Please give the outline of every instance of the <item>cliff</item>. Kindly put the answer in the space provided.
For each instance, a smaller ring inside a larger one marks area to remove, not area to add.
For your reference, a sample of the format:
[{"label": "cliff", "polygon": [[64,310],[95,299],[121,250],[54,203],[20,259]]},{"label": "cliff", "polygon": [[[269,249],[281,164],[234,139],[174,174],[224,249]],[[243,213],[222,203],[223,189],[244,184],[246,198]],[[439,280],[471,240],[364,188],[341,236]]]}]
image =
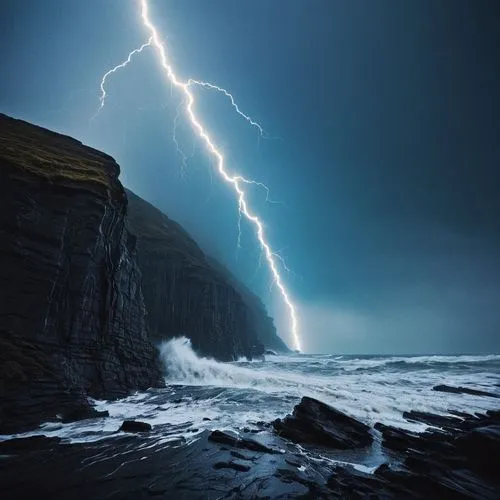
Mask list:
[{"label": "cliff", "polygon": [[130,392],[164,384],[154,344],[176,336],[187,336],[198,353],[224,360],[260,355],[266,347],[282,351],[286,349],[262,303],[219,263],[204,254],[184,229],[150,204],[130,192],[126,193],[118,179],[119,167],[110,156],[83,145],[79,141],[0,114],[0,402],[0,433],[10,433],[34,427],[44,420],[70,420],[93,415],[87,397],[110,399],[123,396]]},{"label": "cliff", "polygon": [[141,274],[136,257],[136,239],[125,228],[127,197],[118,179],[119,167],[111,157],[85,146],[75,140],[0,114],[0,402],[0,434],[35,426],[41,421],[59,416],[66,420],[90,413],[86,397],[111,398],[122,396],[131,390],[148,388],[163,383],[154,348],[148,338],[145,319],[146,313],[141,287]]},{"label": "cliff", "polygon": [[277,352],[286,353],[291,351],[283,340],[277,334],[276,328],[272,317],[270,317],[263,303],[259,297],[252,292],[225,267],[213,258],[207,257],[209,262],[212,267],[222,273],[239,294],[252,315],[259,342],[264,345],[266,349],[270,349]]},{"label": "cliff", "polygon": [[176,336],[183,335],[191,339],[194,349],[204,355],[209,355],[221,360],[230,360],[243,356],[252,356],[263,352],[263,346],[284,351],[286,347],[276,334],[272,319],[267,314],[261,301],[236,280],[223,266],[204,254],[185,230],[153,206],[131,192],[127,191],[129,199],[128,223],[130,231],[137,236],[138,254],[143,277],[144,298],[148,312],[147,319],[148,327],[152,340],[159,341]]}]

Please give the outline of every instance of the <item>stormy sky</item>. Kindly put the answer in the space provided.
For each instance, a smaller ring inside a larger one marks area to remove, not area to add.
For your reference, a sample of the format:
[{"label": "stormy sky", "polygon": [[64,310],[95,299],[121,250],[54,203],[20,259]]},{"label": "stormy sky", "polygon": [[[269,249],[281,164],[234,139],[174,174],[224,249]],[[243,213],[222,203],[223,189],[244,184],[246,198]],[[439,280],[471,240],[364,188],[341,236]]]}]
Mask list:
[{"label": "stormy sky", "polygon": [[[364,353],[500,353],[500,3],[496,0],[247,0],[151,0],[152,15],[165,38],[170,56],[180,76],[208,80],[232,91],[243,109],[263,125],[271,139],[263,139],[232,111],[226,98],[199,90],[198,110],[227,157],[228,168],[268,184],[273,203],[266,203],[266,193],[255,188],[250,198],[265,222],[271,244],[282,254],[292,272],[284,277],[300,313],[302,345],[307,352]],[[122,182],[184,225],[204,249],[214,255],[265,301],[285,341],[290,339],[287,317],[264,266],[259,267],[259,250],[250,228],[243,223],[242,248],[237,252],[237,208],[231,191],[217,179],[212,164],[181,114],[178,121],[177,140],[188,157],[185,169],[171,137],[180,96],[166,84],[152,50],[146,50],[132,64],[109,80],[107,104],[95,121],[88,122],[98,106],[100,77],[148,38],[138,16],[138,2],[121,0],[2,0],[1,17],[2,77],[0,81],[0,111],[76,137],[113,155],[122,166]]]}]

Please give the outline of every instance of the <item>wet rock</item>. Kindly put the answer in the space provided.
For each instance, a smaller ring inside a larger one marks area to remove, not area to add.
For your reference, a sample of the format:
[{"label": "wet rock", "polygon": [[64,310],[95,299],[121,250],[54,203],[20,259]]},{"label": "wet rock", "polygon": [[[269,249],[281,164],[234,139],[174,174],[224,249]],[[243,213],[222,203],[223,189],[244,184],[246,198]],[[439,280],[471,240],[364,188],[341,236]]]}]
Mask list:
[{"label": "wet rock", "polygon": [[285,462],[294,467],[298,467],[302,465],[302,461],[292,457],[287,457],[286,459],[285,457]]},{"label": "wet rock", "polygon": [[500,470],[500,424],[476,428],[458,437],[455,442],[458,450],[465,455],[469,461],[481,470],[489,474],[496,473]]},{"label": "wet rock", "polygon": [[[333,454],[321,447],[308,447],[307,453],[299,452],[298,447],[290,443],[282,446],[288,451],[278,455],[257,451],[249,452],[243,448],[244,442],[239,437],[225,433],[214,433],[215,440],[229,443],[225,452],[214,440],[208,441],[209,431],[200,433],[199,439],[187,446],[168,445],[160,437],[137,435],[73,445],[53,443],[42,439],[30,447],[20,444],[18,453],[8,454],[0,444],[2,500],[33,498],[65,498],[69,490],[74,500],[86,500],[90,498],[143,498],[149,495],[162,495],[166,498],[248,498],[374,499],[381,500],[397,499],[440,500],[465,499],[497,500],[500,489],[498,439],[500,431],[497,413],[475,416],[463,429],[451,428],[445,432],[435,430],[418,434],[399,429],[397,437],[407,445],[387,453],[386,440],[383,436],[382,451],[386,462],[370,474],[351,467],[332,467],[332,461],[325,459],[325,453],[347,463],[366,453],[336,450]],[[378,425],[383,435],[397,435],[392,427]]]},{"label": "wet rock", "polygon": [[[279,479],[282,483],[291,485],[295,494],[289,497],[319,499],[325,499],[338,498],[333,491],[329,491],[324,483],[324,479],[319,475],[310,476],[295,468],[277,468],[274,476]],[[300,494],[300,486],[304,487],[308,494]],[[288,496],[284,498],[289,498]]]},{"label": "wet rock", "polygon": [[268,428],[272,426],[272,423],[267,422],[263,421],[259,421],[255,422],[248,422],[253,425],[254,425],[263,429]]},{"label": "wet rock", "polygon": [[460,418],[469,420],[472,419],[477,418],[477,416],[473,415],[470,414],[470,413],[454,410],[448,410],[448,414],[449,413],[452,415],[460,417]]},{"label": "wet rock", "polygon": [[496,421],[500,423],[500,410],[487,410],[486,413],[487,418],[491,420],[492,422],[495,421]]},{"label": "wet rock", "polygon": [[496,411],[490,414],[469,416],[463,413],[460,422],[449,422],[447,417],[428,414],[419,415],[422,420],[442,423],[445,430],[428,431],[420,434],[379,424],[375,426],[383,435],[382,447],[397,451],[402,462],[400,470],[395,471],[384,464],[376,470],[375,476],[386,481],[376,486],[396,496],[406,496],[410,490],[414,498],[498,498],[494,492],[500,487],[498,476],[500,468],[500,423],[497,419],[498,415]]},{"label": "wet rock", "polygon": [[404,418],[410,421],[424,423],[433,426],[445,428],[459,428],[462,426],[464,419],[453,416],[449,416],[437,415],[430,413],[426,412],[414,411],[404,412],[403,415]]},{"label": "wet rock", "polygon": [[235,470],[241,472],[245,472],[249,471],[251,467],[250,466],[237,461],[232,460],[234,461],[224,462],[218,462],[213,465],[214,469],[222,469],[226,468]]},{"label": "wet rock", "polygon": [[300,403],[294,407],[293,414],[273,422],[273,426],[280,436],[298,443],[313,444],[340,449],[352,449],[366,446],[371,444],[373,439],[368,426],[321,402],[309,397],[303,397]]},{"label": "wet rock", "polygon": [[429,499],[465,499],[477,498],[493,500],[497,498],[493,484],[486,485],[478,478],[466,471],[449,469],[441,465],[437,462],[422,470],[412,469],[405,464],[396,471],[386,464],[379,467],[373,475],[364,473],[351,468],[337,467],[328,481],[329,488],[335,493],[334,498],[354,498],[399,499],[399,498],[424,500]]},{"label": "wet rock", "polygon": [[459,394],[466,394],[480,396],[484,396],[496,398],[500,397],[499,395],[486,391],[464,387],[455,387],[442,384],[443,385],[438,385],[433,387],[434,392],[435,391]]},{"label": "wet rock", "polygon": [[0,442],[0,454],[7,454],[38,450],[50,449],[56,446],[60,443],[61,439],[57,437],[47,437],[42,435],[25,438],[16,438]]},{"label": "wet rock", "polygon": [[148,423],[139,421],[128,420],[123,422],[119,430],[124,432],[131,433],[144,432],[148,432],[152,430],[152,426]]},{"label": "wet rock", "polygon": [[254,456],[246,455],[240,452],[232,450],[230,453],[233,457],[243,460],[251,461],[252,460],[255,458]]},{"label": "wet rock", "polygon": [[241,438],[232,435],[219,430],[215,430],[210,434],[208,439],[213,442],[221,444],[227,445],[238,448],[247,449],[253,451],[264,453],[272,453],[270,454],[281,453],[278,451],[266,446],[259,442],[251,439]]},{"label": "wet rock", "polygon": [[388,472],[390,471],[390,467],[388,463],[384,463],[377,467],[377,468],[374,472],[375,475],[378,476],[382,476]]},{"label": "wet rock", "polygon": [[446,438],[451,435],[444,432],[433,432],[419,433],[406,430],[385,425],[377,422],[374,427],[382,433],[382,443],[384,447],[395,451],[406,452],[409,448],[430,451],[438,451],[442,453],[447,453],[452,451],[452,447]]},{"label": "wet rock", "polygon": [[63,412],[61,419],[62,423],[67,423],[81,420],[108,417],[109,413],[107,410],[101,411],[96,410],[94,407],[87,405],[79,407]]}]

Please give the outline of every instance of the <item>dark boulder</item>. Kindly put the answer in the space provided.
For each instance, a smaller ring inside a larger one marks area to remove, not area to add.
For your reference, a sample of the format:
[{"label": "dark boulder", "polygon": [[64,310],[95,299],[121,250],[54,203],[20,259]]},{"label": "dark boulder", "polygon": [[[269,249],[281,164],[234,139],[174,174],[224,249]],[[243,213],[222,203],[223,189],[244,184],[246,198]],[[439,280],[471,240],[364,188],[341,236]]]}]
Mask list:
[{"label": "dark boulder", "polygon": [[280,436],[298,443],[320,445],[340,449],[352,449],[370,445],[373,439],[368,426],[341,412],[319,401],[309,397],[303,397],[301,401],[293,410],[293,414],[273,422],[273,426]]},{"label": "dark boulder", "polygon": [[119,430],[124,432],[131,433],[144,432],[148,432],[152,430],[152,426],[148,423],[144,422],[129,420],[125,420],[122,424]]},{"label": "dark boulder", "polygon": [[460,387],[455,387],[442,384],[443,385],[438,385],[433,387],[434,391],[451,393],[458,394],[466,394],[471,395],[491,397],[495,398],[499,398],[500,396],[496,394],[487,391],[459,386]]}]

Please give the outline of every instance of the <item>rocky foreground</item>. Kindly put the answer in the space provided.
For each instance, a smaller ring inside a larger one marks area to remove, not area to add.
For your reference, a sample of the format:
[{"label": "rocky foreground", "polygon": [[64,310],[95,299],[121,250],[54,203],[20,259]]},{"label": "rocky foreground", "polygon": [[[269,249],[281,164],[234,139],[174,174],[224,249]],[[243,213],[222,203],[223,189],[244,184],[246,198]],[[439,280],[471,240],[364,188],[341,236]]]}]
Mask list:
[{"label": "rocky foreground", "polygon": [[[182,499],[203,498],[319,498],[498,499],[500,495],[500,411],[490,411],[483,415],[458,414],[443,416],[412,411],[404,416],[409,420],[428,424],[433,427],[419,434],[378,424],[371,428],[316,400],[304,397],[289,416],[271,423],[260,422],[251,424],[237,434],[221,430],[205,431],[190,445],[179,439],[168,440],[174,426],[163,425],[153,429],[146,423],[125,421],[115,438],[88,444],[62,444],[58,438],[35,437],[8,441],[0,444],[0,482],[3,499],[34,498],[108,498],[131,499],[157,497]],[[375,469],[361,471],[344,464],[364,462],[378,463]]]}]

